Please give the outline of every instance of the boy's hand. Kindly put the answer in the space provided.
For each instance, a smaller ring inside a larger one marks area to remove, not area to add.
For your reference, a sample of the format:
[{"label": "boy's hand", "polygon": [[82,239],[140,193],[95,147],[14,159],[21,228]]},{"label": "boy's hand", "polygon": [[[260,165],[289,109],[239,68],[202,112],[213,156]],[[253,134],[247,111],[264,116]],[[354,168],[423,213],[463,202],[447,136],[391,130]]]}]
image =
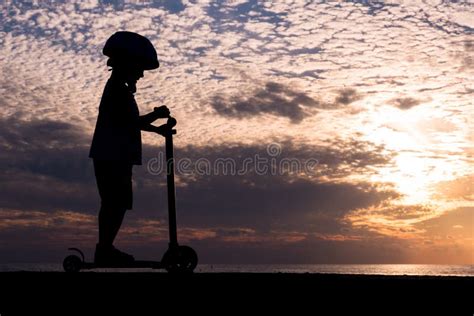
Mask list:
[{"label": "boy's hand", "polygon": [[155,127],[154,131],[158,134],[165,137],[170,130],[169,126],[167,124],[163,124],[163,125],[156,127]]},{"label": "boy's hand", "polygon": [[166,107],[168,106],[162,105],[164,106],[156,107],[154,108],[154,112],[161,118],[165,118],[169,117],[170,113],[170,110]]}]

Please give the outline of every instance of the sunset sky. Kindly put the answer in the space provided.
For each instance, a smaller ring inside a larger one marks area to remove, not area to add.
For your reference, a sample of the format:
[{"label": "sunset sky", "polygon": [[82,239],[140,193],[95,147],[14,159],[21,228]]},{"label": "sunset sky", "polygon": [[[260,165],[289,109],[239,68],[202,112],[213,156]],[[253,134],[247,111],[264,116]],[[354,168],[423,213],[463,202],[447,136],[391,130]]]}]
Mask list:
[{"label": "sunset sky", "polygon": [[[91,256],[97,237],[96,216],[100,202],[88,153],[103,88],[109,75],[102,49],[108,37],[120,30],[134,31],[149,38],[157,50],[161,68],[146,72],[135,95],[142,115],[165,103],[178,121],[174,156],[194,162],[201,158],[211,162],[221,158],[234,158],[238,164],[257,155],[278,161],[289,158],[303,163],[312,160],[319,162],[308,172],[257,172],[251,167],[241,174],[208,173],[177,173],[179,239],[197,250],[203,263],[429,263],[474,264],[474,101],[474,2],[470,1],[247,1],[0,1],[0,187],[0,262],[60,262],[68,247],[80,246]],[[164,138],[143,132],[143,166],[134,166],[134,209],[128,213],[116,246],[144,258],[159,258],[167,245],[166,175],[150,172],[148,162],[163,153]]]}]

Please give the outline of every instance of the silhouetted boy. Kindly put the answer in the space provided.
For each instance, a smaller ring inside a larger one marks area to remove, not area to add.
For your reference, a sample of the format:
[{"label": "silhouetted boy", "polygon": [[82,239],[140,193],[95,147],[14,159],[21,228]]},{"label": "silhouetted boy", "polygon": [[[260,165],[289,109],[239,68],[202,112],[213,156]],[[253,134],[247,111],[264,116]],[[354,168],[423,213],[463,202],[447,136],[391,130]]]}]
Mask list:
[{"label": "silhouetted boy", "polygon": [[136,83],[143,75],[144,70],[157,69],[159,65],[155,49],[149,40],[142,36],[131,32],[117,32],[109,38],[103,50],[104,55],[109,57],[107,65],[112,67],[112,74],[105,87],[100,103],[98,117],[90,151],[89,157],[93,158],[94,170],[101,201],[101,205],[98,218],[99,226],[99,239],[95,253],[95,263],[104,266],[111,266],[129,263],[134,260],[133,256],[120,251],[113,246],[114,240],[121,226],[126,210],[131,210],[133,205],[132,180],[132,171],[133,165],[141,165],[142,155],[141,130],[163,134],[164,126],[157,127],[150,124],[159,118],[167,118],[170,113],[166,106],[159,107],[147,115],[140,116],[138,107],[135,101]]}]

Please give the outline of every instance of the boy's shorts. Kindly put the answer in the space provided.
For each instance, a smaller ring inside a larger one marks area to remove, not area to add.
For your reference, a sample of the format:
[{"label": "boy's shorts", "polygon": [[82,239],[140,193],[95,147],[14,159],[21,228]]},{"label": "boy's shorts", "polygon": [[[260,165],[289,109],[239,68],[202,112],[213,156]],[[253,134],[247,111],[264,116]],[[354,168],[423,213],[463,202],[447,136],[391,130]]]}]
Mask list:
[{"label": "boy's shorts", "polygon": [[94,170],[102,207],[117,208],[131,210],[133,206],[132,175],[133,164],[127,161],[113,160],[101,160],[93,159],[94,165]]}]

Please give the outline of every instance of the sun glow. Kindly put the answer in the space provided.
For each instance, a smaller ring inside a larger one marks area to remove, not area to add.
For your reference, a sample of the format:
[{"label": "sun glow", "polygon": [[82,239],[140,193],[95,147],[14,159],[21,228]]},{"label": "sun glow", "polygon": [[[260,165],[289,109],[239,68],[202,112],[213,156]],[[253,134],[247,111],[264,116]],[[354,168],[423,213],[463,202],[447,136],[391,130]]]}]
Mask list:
[{"label": "sun glow", "polygon": [[447,141],[442,133],[436,130],[426,128],[430,121],[438,121],[429,117],[430,108],[422,109],[401,110],[396,108],[383,107],[379,111],[383,112],[383,116],[378,112],[373,113],[377,116],[377,126],[366,126],[364,132],[368,140],[384,144],[388,150],[396,151],[396,155],[393,159],[392,164],[379,168],[378,173],[371,177],[371,181],[389,182],[394,184],[397,190],[403,196],[400,202],[407,204],[417,204],[438,203],[432,199],[436,193],[435,183],[452,180],[462,175],[469,174],[470,170],[469,162],[458,159],[451,154],[462,150],[463,144]]}]

